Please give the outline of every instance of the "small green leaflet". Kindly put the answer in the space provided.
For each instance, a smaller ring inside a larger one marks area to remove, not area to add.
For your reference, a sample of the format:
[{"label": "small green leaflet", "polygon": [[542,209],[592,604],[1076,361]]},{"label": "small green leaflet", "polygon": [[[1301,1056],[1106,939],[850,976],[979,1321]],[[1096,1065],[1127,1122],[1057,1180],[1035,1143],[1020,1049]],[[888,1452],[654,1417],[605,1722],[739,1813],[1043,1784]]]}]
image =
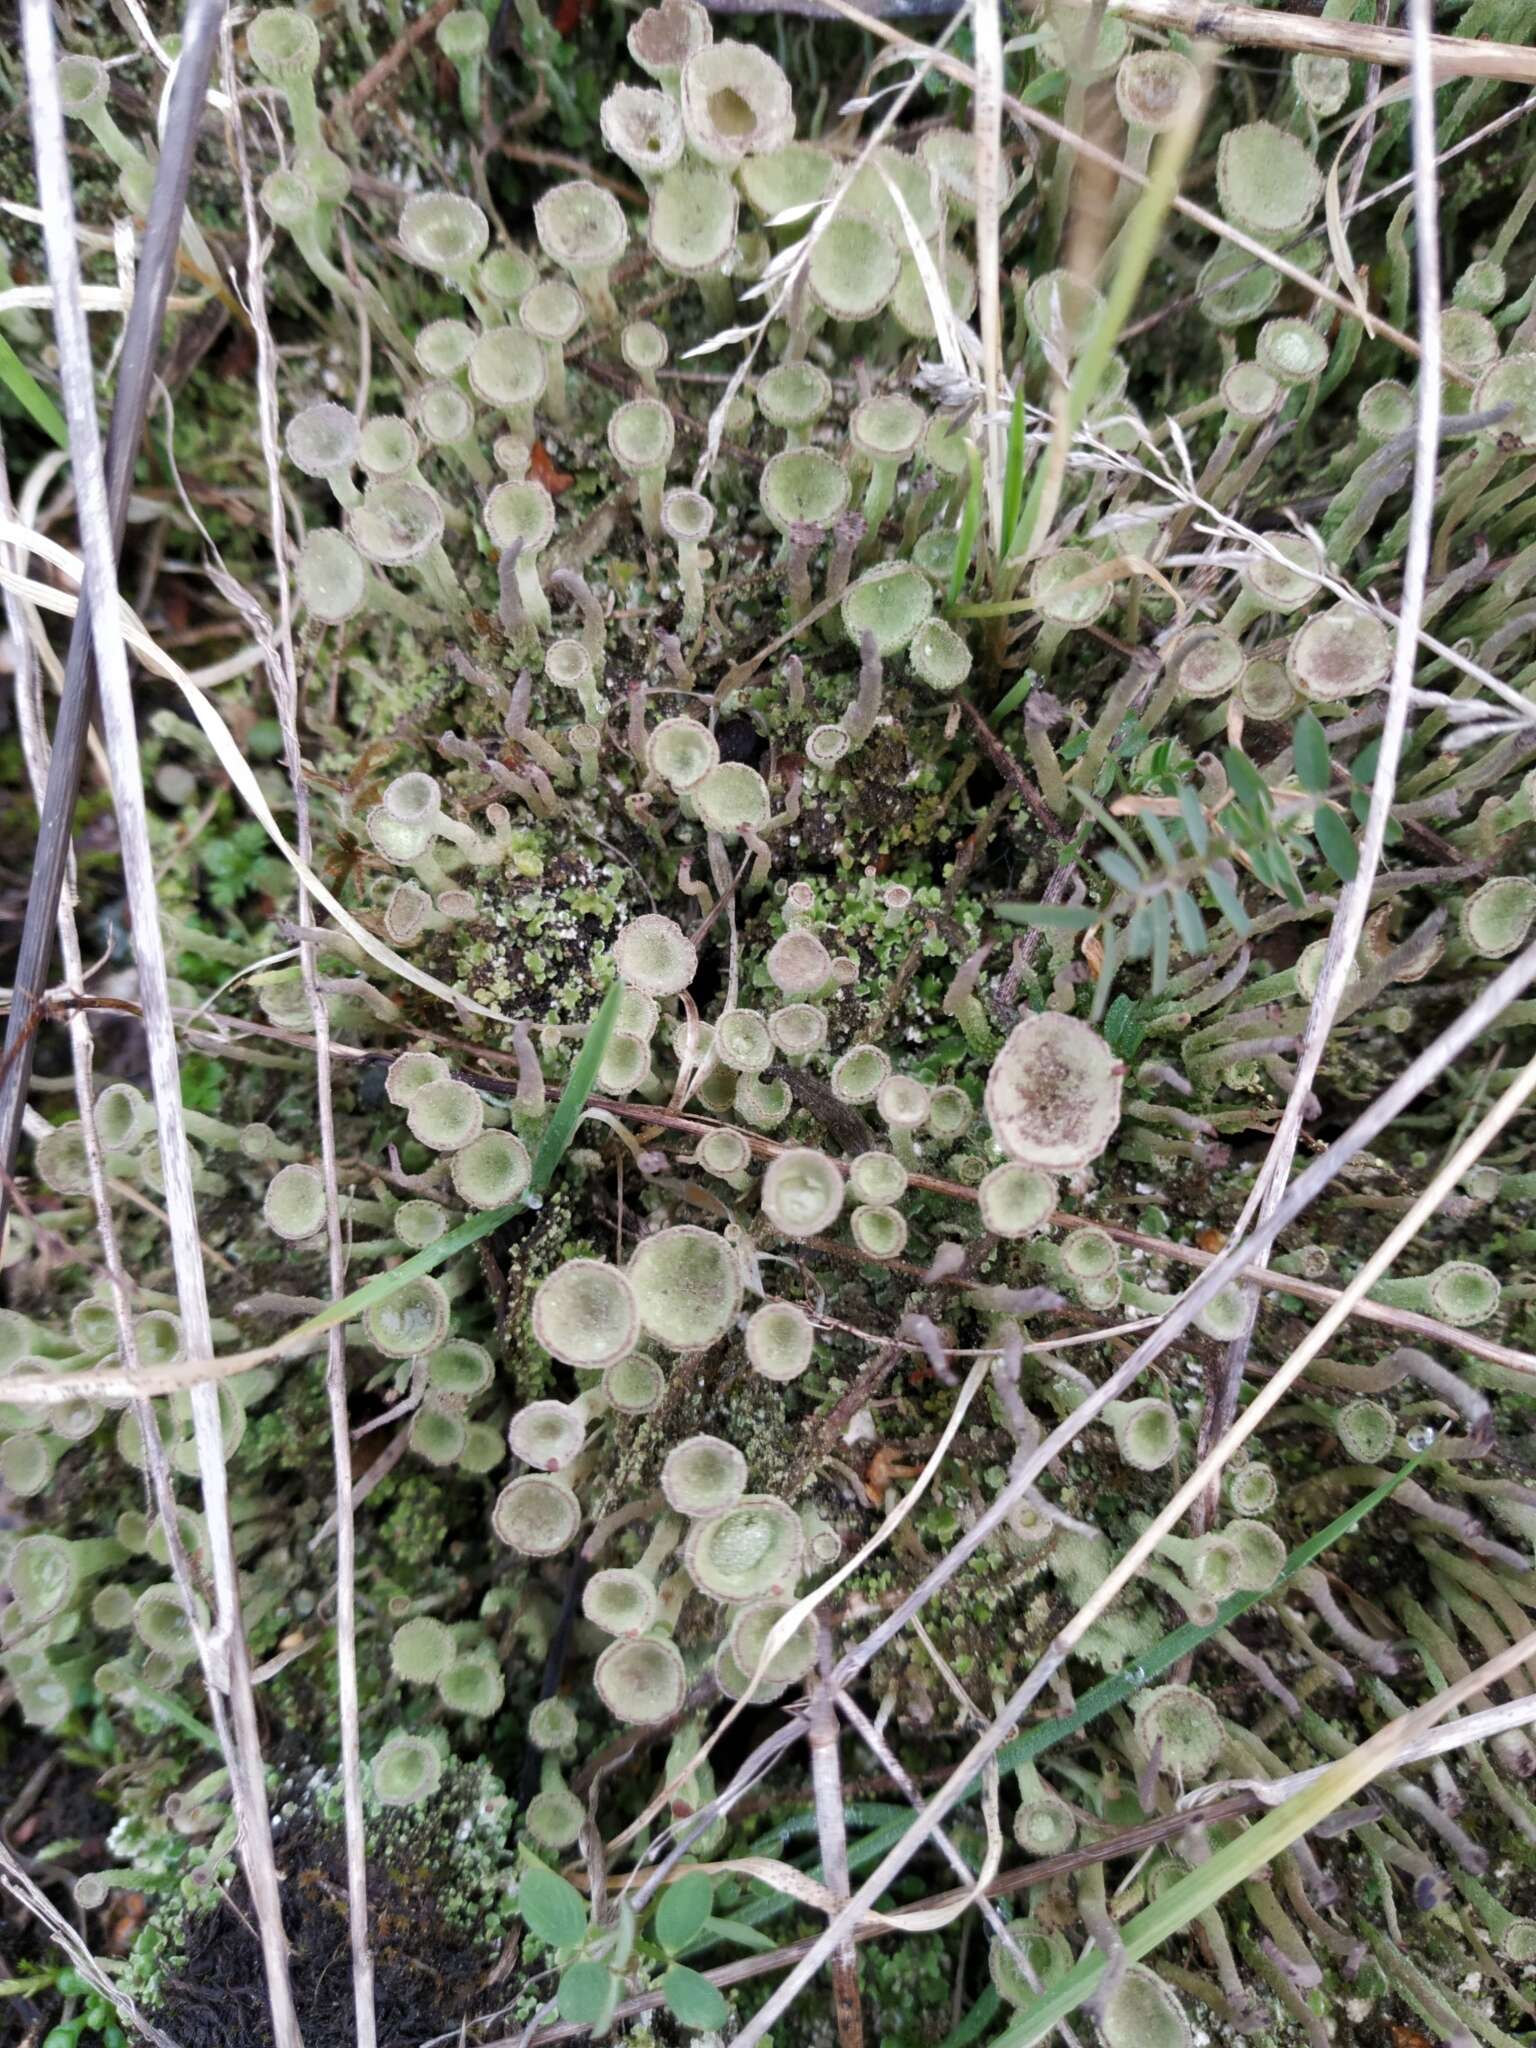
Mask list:
[{"label": "small green leaflet", "polygon": [[585,2028],[600,2036],[608,2031],[618,1999],[620,1981],[604,1963],[583,1958],[571,1964],[560,1976],[556,2001],[560,2017],[567,2023]]},{"label": "small green leaflet", "polygon": [[662,1979],[661,1988],[666,2005],[673,2015],[687,2027],[698,2030],[718,2030],[728,2022],[729,2007],[719,1990],[703,1975],[681,1964],[673,1963]]},{"label": "small green leaflet", "polygon": [[1182,818],[1195,854],[1203,857],[1208,849],[1210,837],[1208,823],[1197,792],[1192,784],[1182,780],[1178,786],[1178,798]]},{"label": "small green leaflet", "polygon": [[588,1918],[586,1902],[571,1884],[537,1860],[529,1859],[518,1882],[517,1910],[529,1930],[553,1948],[566,1949],[579,1946],[587,1934]]},{"label": "small green leaflet", "polygon": [[996,914],[1007,922],[1067,930],[1087,930],[1100,923],[1101,913],[1086,906],[1049,904],[1001,903],[995,906]]},{"label": "small green leaflet", "polygon": [[1239,805],[1257,820],[1267,820],[1269,809],[1269,794],[1257,768],[1241,749],[1229,747],[1224,750],[1224,763],[1230,786]]},{"label": "small green leaflet", "polygon": [[1022,503],[1025,462],[1025,431],[1026,423],[1024,394],[1022,388],[1015,392],[1010,416],[1005,459],[1001,530],[1001,550],[1005,559],[1009,554]]},{"label": "small green leaflet", "polygon": [[1299,719],[1293,733],[1293,751],[1297,775],[1304,790],[1315,796],[1324,796],[1330,788],[1331,766],[1326,732],[1313,711],[1306,710]]},{"label": "small green leaflet", "polygon": [[713,1908],[713,1886],[707,1873],[695,1869],[665,1889],[654,1919],[654,1931],[657,1941],[672,1956],[680,1955],[695,1940],[709,1918]]},{"label": "small green leaflet", "polygon": [[1319,848],[1330,868],[1346,883],[1353,881],[1358,873],[1358,859],[1355,845],[1348,829],[1337,812],[1321,803],[1313,815],[1312,829]]},{"label": "small green leaflet", "polygon": [[952,607],[958,603],[971,570],[981,517],[983,483],[979,451],[968,440],[965,450],[970,470],[970,482],[956,538],[954,559],[948,592],[948,604]]}]

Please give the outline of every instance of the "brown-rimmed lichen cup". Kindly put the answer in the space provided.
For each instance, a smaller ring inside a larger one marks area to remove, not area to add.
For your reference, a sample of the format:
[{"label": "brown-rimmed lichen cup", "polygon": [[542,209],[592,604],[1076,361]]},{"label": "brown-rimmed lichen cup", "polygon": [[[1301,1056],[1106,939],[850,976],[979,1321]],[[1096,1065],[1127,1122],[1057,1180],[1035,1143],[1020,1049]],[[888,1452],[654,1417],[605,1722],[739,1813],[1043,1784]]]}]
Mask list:
[{"label": "brown-rimmed lichen cup", "polygon": [[783,431],[788,449],[806,445],[809,435],[831,404],[833,384],[821,366],[803,359],[775,364],[760,378],[756,390],[757,403],[765,419]]},{"label": "brown-rimmed lichen cup", "polygon": [[517,316],[524,330],[543,347],[546,373],[542,404],[547,417],[562,424],[569,416],[564,345],[574,339],[585,318],[585,305],[575,287],[562,279],[546,279],[537,284],[522,298]]},{"label": "brown-rimmed lichen cup", "polygon": [[569,1548],[581,1524],[581,1505],[573,1489],[559,1478],[527,1472],[503,1488],[492,1509],[492,1527],[498,1538],[519,1556],[536,1559],[557,1556]]},{"label": "brown-rimmed lichen cup", "polygon": [[1269,122],[1261,121],[1227,130],[1218,151],[1218,188],[1223,214],[1257,238],[1272,242],[1303,229],[1311,220],[1322,197],[1323,180],[1311,152],[1302,141]]},{"label": "brown-rimmed lichen cup", "polygon": [[813,1352],[814,1328],[805,1310],[794,1302],[766,1302],[754,1312],[747,1324],[745,1341],[749,1361],[754,1372],[767,1380],[786,1383],[798,1378],[809,1368]]},{"label": "brown-rimmed lichen cup", "polygon": [[837,1219],[842,1209],[846,1186],[840,1168],[826,1155],[811,1148],[793,1147],[773,1157],[764,1175],[759,1194],[764,1215],[777,1231],[792,1238],[806,1238],[825,1232]]},{"label": "brown-rimmed lichen cup", "polygon": [[681,1709],[686,1691],[686,1669],[680,1652],[668,1638],[651,1636],[632,1641],[616,1640],[598,1657],[592,1679],[603,1702],[616,1719],[631,1725],[649,1726],[669,1719]]},{"label": "brown-rimmed lichen cup", "polygon": [[890,233],[877,222],[840,211],[813,244],[807,267],[807,284],[812,299],[830,318],[852,324],[875,317],[887,305],[900,274],[900,257]]},{"label": "brown-rimmed lichen cup", "polygon": [[600,111],[600,126],[605,145],[627,164],[648,189],[681,160],[685,141],[681,117],[676,101],[659,90],[621,83],[605,96]]},{"label": "brown-rimmed lichen cup", "polygon": [[661,0],[659,4],[645,10],[628,30],[627,44],[632,60],[674,98],[679,94],[682,70],[692,56],[712,42],[712,26],[707,9],[696,0]]},{"label": "brown-rimmed lichen cup", "polygon": [[692,1521],[719,1515],[735,1505],[745,1491],[748,1474],[747,1460],[738,1448],[718,1437],[702,1434],[685,1439],[668,1453],[660,1473],[660,1487],[672,1511]]},{"label": "brown-rimmed lichen cup", "polygon": [[829,528],[849,504],[850,484],[846,467],[825,451],[812,447],[783,449],[766,463],[759,485],[759,501],[766,516],[781,535],[788,536],[792,527],[803,525]]},{"label": "brown-rimmed lichen cup", "polygon": [[728,274],[736,245],[738,200],[734,185],[724,172],[704,164],[684,163],[669,171],[653,188],[646,233],[653,255],[668,272],[697,281],[708,319],[723,324],[730,320],[735,302]]},{"label": "brown-rimmed lichen cup", "polygon": [[849,639],[859,646],[865,634],[872,634],[877,654],[888,657],[905,648],[933,611],[936,593],[930,580],[907,563],[889,562],[867,571],[848,588],[840,607],[841,620]]},{"label": "brown-rimmed lichen cup", "polygon": [[679,993],[690,985],[698,969],[697,950],[675,921],[652,912],[632,920],[622,928],[612,944],[615,969],[626,986],[655,998],[665,998]]},{"label": "brown-rimmed lichen cup", "polygon": [[778,151],[794,138],[794,116],[790,84],[781,66],[765,51],[753,45],[726,40],[699,48],[682,68],[680,87],[682,118],[690,149],[705,162],[732,170],[750,155]]},{"label": "brown-rimmed lichen cup", "polygon": [[1010,1035],[991,1066],[986,1089],[986,1113],[998,1145],[1012,1161],[1051,1173],[1071,1172],[1100,1156],[1119,1123],[1123,1067],[1098,1033],[1079,1020],[1053,1011],[1027,1016]]},{"label": "brown-rimmed lichen cup", "polygon": [[1292,640],[1286,659],[1287,669],[1304,697],[1329,702],[1365,694],[1382,686],[1392,670],[1392,640],[1387,628],[1374,615],[1349,604],[1339,603],[1309,617]]}]

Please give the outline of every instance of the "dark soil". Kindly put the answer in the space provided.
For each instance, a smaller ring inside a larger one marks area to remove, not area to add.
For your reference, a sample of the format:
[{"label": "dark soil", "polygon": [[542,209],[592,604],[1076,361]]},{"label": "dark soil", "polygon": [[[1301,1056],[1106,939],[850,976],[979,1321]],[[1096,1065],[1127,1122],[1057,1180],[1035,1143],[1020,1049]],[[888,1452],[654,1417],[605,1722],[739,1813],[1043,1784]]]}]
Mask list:
[{"label": "dark soil", "polygon": [[[490,1964],[484,1947],[444,1920],[433,1884],[416,1869],[394,1874],[374,1864],[367,1872],[379,2048],[410,2048],[515,1994],[515,1983],[481,1989]],[[343,1833],[300,1820],[279,1835],[277,1844],[294,1995],[307,2048],[356,2048],[349,1933]],[[266,2048],[272,2042],[261,1953],[244,1879],[239,1877],[218,1909],[189,1923],[186,1963],[167,1978],[165,1998],[154,2016],[181,2048]]]}]

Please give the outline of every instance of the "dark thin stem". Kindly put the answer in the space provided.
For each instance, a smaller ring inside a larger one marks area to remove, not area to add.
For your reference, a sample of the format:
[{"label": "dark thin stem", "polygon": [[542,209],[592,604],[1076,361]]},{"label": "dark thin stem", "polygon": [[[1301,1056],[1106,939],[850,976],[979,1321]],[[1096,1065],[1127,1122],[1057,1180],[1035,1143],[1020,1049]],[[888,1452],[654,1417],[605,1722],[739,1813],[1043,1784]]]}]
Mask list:
[{"label": "dark thin stem", "polygon": [[972,726],[989,758],[1025,803],[1041,827],[1054,839],[1060,841],[1068,837],[1067,829],[1057,818],[1038,789],[1023,773],[1018,763],[998,739],[976,706],[966,697],[958,699],[962,711]]},{"label": "dark thin stem", "polygon": [[[188,0],[181,56],[172,90],[133,297],[126,324],[105,456],[109,520],[114,555],[120,555],[134,465],[151,396],[166,303],[177,266],[180,233],[201,115],[224,10],[223,0]],[[72,821],[96,693],[90,610],[83,590],[72,628],[59,714],[53,740],[30,887],[13,982],[13,996],[0,1063],[0,1232],[3,1236],[43,997],[52,956],[58,907],[70,846]]]}]

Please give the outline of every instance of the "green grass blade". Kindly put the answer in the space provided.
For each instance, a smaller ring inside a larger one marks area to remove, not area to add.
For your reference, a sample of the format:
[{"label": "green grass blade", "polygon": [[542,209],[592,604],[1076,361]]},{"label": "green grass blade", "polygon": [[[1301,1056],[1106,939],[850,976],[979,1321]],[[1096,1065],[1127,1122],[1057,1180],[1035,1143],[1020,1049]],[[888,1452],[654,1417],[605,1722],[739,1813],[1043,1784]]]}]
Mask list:
[{"label": "green grass blade", "polygon": [[1022,389],[1015,392],[1010,416],[1006,448],[1001,529],[1001,554],[1005,559],[1011,551],[1012,539],[1018,521],[1023,495],[1025,460],[1025,405]]},{"label": "green grass blade", "polygon": [[615,979],[596,1014],[538,1150],[531,1172],[530,1193],[543,1195],[595,1088],[598,1074],[617,1021],[623,995],[622,983]]},{"label": "green grass blade", "polygon": [[980,454],[973,444],[966,443],[966,453],[970,469],[969,489],[956,539],[955,555],[948,593],[948,605],[954,608],[970,574],[981,517],[983,490],[983,480]]},{"label": "green grass blade", "polygon": [[5,336],[0,333],[0,381],[34,422],[62,449],[69,449],[67,427],[56,405],[26,368]]}]

